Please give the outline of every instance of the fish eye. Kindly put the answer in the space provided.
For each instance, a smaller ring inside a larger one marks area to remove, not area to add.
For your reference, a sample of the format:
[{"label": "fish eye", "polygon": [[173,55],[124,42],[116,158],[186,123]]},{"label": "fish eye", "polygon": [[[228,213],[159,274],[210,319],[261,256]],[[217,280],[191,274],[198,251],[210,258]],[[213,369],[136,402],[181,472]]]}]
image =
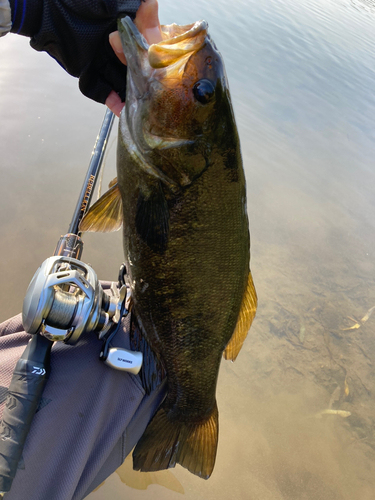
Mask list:
[{"label": "fish eye", "polygon": [[196,100],[202,104],[206,104],[210,102],[210,101],[213,97],[215,92],[214,86],[213,86],[212,82],[206,79],[202,79],[195,84],[193,88],[193,93]]}]

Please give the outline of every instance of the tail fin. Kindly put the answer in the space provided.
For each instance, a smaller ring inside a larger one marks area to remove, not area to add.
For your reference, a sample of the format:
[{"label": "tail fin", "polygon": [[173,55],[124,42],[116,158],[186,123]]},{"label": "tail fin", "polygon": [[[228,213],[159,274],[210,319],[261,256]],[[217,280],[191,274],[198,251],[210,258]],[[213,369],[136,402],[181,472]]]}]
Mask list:
[{"label": "tail fin", "polygon": [[133,469],[146,472],[162,470],[174,467],[178,463],[194,474],[205,479],[209,478],[213,470],[215,462],[218,440],[218,409],[215,401],[215,406],[209,418],[200,423],[190,423],[169,419],[167,413],[163,407],[160,408],[148,426],[133,452]]}]

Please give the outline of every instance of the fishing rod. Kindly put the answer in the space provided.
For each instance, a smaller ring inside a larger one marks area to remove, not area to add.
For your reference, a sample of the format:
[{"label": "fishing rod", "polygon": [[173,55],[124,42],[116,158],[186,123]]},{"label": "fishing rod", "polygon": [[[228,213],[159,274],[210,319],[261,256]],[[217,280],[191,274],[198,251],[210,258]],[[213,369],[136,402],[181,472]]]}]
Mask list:
[{"label": "fishing rod", "polygon": [[10,490],[33,418],[41,399],[43,391],[50,373],[50,364],[51,350],[55,341],[62,341],[67,344],[75,345],[83,333],[94,331],[103,342],[100,358],[112,368],[137,374],[142,366],[142,354],[112,346],[111,342],[121,326],[121,318],[127,314],[130,296],[123,280],[124,269],[120,270],[119,285],[112,284],[109,295],[103,290],[95,272],[91,267],[79,260],[82,254],[83,246],[79,225],[90,204],[114,120],[114,114],[107,108],[92,154],[89,166],[69,228],[68,233],[60,238],[53,256],[44,261],[32,278],[23,303],[22,320],[25,331],[33,335],[14,370],[0,426],[0,497]]}]

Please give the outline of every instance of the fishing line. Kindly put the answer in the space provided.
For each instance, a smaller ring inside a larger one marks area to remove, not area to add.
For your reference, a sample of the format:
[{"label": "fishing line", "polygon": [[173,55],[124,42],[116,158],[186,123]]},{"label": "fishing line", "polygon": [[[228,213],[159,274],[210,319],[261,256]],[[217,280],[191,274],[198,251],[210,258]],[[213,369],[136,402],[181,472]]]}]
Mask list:
[{"label": "fishing line", "polygon": [[103,165],[101,169],[99,181],[97,196],[97,201],[101,196],[102,185],[103,181],[104,173],[106,166],[107,158],[113,146],[113,145],[117,139],[117,136],[115,136],[112,140],[110,145],[108,146],[104,156]]}]

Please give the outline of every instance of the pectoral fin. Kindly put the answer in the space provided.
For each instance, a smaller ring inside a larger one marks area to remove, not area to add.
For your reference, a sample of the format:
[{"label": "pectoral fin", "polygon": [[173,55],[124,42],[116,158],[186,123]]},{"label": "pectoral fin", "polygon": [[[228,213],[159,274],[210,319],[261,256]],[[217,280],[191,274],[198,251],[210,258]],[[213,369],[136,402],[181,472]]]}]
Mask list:
[{"label": "pectoral fin", "polygon": [[82,220],[79,229],[82,232],[110,232],[117,231],[121,228],[123,220],[121,196],[117,182],[112,181],[110,185],[110,189],[94,204],[92,206]]},{"label": "pectoral fin", "polygon": [[252,278],[251,272],[249,272],[247,286],[243,297],[239,314],[234,332],[229,342],[224,351],[223,355],[225,359],[234,361],[238,355],[245,340],[256,313],[257,303],[257,297]]}]

